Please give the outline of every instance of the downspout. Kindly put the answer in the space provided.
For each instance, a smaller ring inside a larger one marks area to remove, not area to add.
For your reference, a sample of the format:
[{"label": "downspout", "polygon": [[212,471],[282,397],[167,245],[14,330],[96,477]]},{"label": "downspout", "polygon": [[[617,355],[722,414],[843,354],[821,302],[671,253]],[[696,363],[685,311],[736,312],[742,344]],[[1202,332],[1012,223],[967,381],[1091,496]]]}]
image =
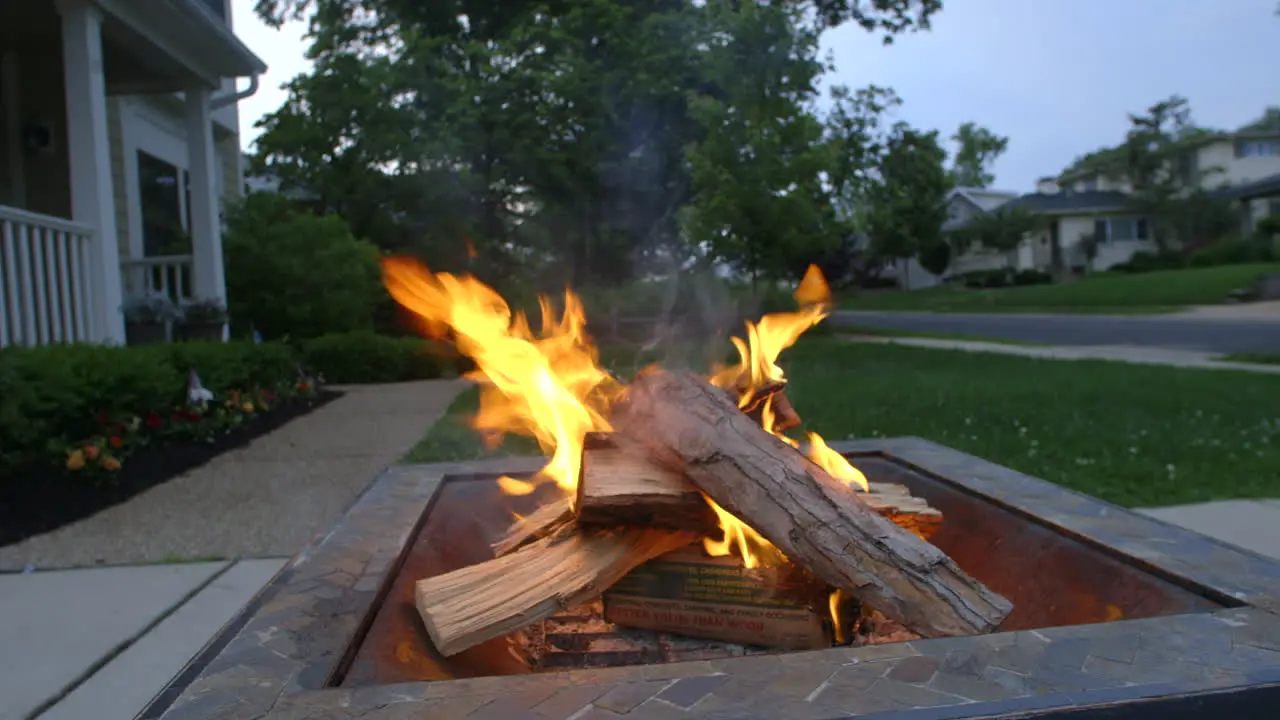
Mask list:
[{"label": "downspout", "polygon": [[256,73],[250,76],[250,82],[248,87],[244,90],[232,91],[215,97],[210,100],[210,110],[216,110],[248,98],[256,93],[259,88],[259,74]]}]

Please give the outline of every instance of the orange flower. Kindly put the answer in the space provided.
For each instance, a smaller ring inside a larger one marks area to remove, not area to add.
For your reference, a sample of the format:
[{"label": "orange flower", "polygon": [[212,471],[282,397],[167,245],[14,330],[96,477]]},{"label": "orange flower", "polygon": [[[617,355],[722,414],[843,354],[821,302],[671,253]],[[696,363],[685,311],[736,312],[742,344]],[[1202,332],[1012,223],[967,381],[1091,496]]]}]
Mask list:
[{"label": "orange flower", "polygon": [[118,471],[121,467],[121,462],[117,459],[109,455],[103,457],[103,459],[101,464],[104,469],[111,472]]},{"label": "orange flower", "polygon": [[109,440],[110,445],[114,448],[120,448],[123,444],[123,440],[118,436],[112,436]]},{"label": "orange flower", "polygon": [[96,460],[100,451],[96,445],[86,445],[83,449],[84,456],[88,461]]},{"label": "orange flower", "polygon": [[75,471],[84,467],[85,463],[85,453],[80,450],[75,450],[68,453],[66,464],[67,469]]}]

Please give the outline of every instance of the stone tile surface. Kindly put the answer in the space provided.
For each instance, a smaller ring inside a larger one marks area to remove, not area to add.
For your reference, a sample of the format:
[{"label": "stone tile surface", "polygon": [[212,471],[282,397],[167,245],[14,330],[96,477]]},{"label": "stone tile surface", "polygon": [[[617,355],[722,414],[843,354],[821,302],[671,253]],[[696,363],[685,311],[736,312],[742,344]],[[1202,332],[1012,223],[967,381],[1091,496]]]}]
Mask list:
[{"label": "stone tile surface", "polygon": [[227,566],[224,562],[213,562],[166,566],[142,566],[0,575],[0,646],[0,719],[11,720],[22,718],[78,680],[101,659],[131,641],[175,605]]}]

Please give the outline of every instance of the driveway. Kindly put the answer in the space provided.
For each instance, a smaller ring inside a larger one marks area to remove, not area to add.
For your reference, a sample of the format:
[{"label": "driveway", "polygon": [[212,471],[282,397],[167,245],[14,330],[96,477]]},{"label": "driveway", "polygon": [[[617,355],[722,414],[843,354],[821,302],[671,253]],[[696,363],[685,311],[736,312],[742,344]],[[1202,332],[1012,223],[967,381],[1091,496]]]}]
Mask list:
[{"label": "driveway", "polygon": [[1103,345],[1113,346],[1130,345],[1199,351],[1220,354],[1268,351],[1280,351],[1280,322],[1275,319],[1229,318],[1206,317],[1192,313],[1176,315],[1138,316],[1117,316],[1038,314],[988,314],[836,311],[830,319],[837,325],[859,325],[928,333],[957,334],[1025,342],[1072,346]]}]

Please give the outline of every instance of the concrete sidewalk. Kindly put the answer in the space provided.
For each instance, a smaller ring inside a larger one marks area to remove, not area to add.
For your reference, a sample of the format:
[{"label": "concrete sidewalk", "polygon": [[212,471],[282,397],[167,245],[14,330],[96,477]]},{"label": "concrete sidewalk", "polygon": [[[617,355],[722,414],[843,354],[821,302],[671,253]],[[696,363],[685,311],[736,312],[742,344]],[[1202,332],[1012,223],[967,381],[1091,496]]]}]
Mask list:
[{"label": "concrete sidewalk", "polygon": [[163,687],[287,562],[281,558],[242,561],[100,568],[0,575],[0,645],[0,720],[36,717],[46,720],[127,720],[134,717]]},{"label": "concrete sidewalk", "polygon": [[1269,374],[1280,374],[1280,365],[1269,365],[1218,360],[1215,354],[1191,350],[1170,349],[1146,346],[1117,345],[1093,346],[1032,346],[993,342],[916,337],[890,337],[849,334],[842,336],[851,341],[875,344],[889,344],[932,349],[995,353],[1042,359],[1069,360],[1103,360],[1139,364],[1213,370],[1233,370]]}]

